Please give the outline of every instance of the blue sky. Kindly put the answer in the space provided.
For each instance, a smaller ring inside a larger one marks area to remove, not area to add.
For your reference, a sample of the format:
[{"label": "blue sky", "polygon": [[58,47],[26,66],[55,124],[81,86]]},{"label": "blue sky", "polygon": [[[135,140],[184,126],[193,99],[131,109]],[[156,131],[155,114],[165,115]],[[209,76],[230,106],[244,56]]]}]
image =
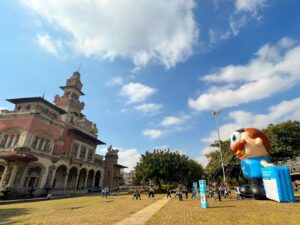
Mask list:
[{"label": "blue sky", "polygon": [[[300,2],[296,0],[211,0],[172,0],[156,1],[150,0],[136,1],[128,0],[100,1],[17,0],[0,2],[0,60],[1,69],[0,108],[13,108],[5,99],[10,98],[42,96],[44,92],[47,100],[52,101],[56,94],[63,94],[59,88],[72,73],[80,68],[85,95],[82,99],[86,104],[83,113],[91,120],[97,123],[101,140],[120,149],[120,162],[132,168],[143,152],[155,148],[166,147],[183,152],[206,165],[205,154],[212,150],[208,145],[217,138],[214,120],[210,112],[217,109],[222,111],[218,118],[222,138],[226,138],[236,129],[242,127],[253,127],[264,128],[270,123],[275,123],[289,119],[300,120],[299,82],[300,78],[300,40],[299,15]],[[103,153],[104,149],[100,147],[97,152]]]}]

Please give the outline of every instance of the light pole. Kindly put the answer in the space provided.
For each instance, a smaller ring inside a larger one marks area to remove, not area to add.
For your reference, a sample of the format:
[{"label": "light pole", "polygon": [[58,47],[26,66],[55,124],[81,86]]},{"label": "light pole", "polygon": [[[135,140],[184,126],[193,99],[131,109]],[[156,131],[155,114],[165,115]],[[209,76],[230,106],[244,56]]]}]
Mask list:
[{"label": "light pole", "polygon": [[215,119],[216,126],[218,137],[219,143],[220,155],[221,163],[223,174],[223,179],[225,183],[226,180],[224,166],[222,154],[221,147],[221,142],[219,130],[217,119],[218,118],[216,118],[219,113],[221,113],[221,111],[213,111],[211,112]]}]

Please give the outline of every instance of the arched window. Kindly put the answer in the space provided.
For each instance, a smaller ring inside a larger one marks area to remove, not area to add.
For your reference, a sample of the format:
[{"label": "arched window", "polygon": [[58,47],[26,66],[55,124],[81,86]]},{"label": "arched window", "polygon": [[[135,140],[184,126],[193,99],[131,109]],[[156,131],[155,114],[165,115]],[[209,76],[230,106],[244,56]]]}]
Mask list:
[{"label": "arched window", "polygon": [[20,140],[21,135],[21,131],[18,129],[11,129],[7,131],[4,131],[2,135],[0,137],[0,148],[12,148],[18,145]]}]

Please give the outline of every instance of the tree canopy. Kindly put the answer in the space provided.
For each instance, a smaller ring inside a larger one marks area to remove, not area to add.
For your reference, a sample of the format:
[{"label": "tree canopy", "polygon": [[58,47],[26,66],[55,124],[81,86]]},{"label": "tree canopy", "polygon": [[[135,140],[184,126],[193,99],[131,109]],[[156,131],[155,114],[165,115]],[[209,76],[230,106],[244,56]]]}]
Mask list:
[{"label": "tree canopy", "polygon": [[141,157],[140,162],[138,162],[135,168],[135,184],[147,183],[150,181],[154,182],[158,185],[161,190],[161,184],[173,183],[175,182],[187,185],[191,185],[192,181],[198,181],[202,177],[203,171],[203,167],[198,163],[187,156],[178,152],[174,152],[167,149],[162,150],[156,149],[151,152],[147,151]]},{"label": "tree canopy", "polygon": [[281,160],[285,158],[292,158],[296,156],[300,155],[300,122],[296,121],[285,121],[287,122],[283,122],[276,125],[270,124],[264,131],[269,138],[271,145],[272,149],[271,147],[270,155],[273,161],[276,161]]}]

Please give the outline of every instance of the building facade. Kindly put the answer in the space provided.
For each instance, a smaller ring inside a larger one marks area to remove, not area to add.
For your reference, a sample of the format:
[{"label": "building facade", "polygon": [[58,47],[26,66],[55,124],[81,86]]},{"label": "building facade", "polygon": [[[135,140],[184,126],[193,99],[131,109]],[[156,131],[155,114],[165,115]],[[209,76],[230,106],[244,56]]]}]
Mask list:
[{"label": "building facade", "polygon": [[80,101],[80,96],[85,95],[82,91],[82,85],[79,72],[74,72],[72,76],[67,80],[65,86],[59,87],[64,91],[62,96],[56,95],[53,104],[42,97],[20,98],[6,100],[15,105],[14,110],[10,111],[6,110],[2,110],[0,114],[0,187],[1,191],[8,191],[12,194],[25,194],[32,190],[35,195],[39,195],[48,190],[55,194],[66,193],[84,193],[99,190],[103,186],[107,186],[113,189],[118,187],[118,182],[120,178],[120,170],[125,167],[118,164],[118,150],[109,147],[105,157],[96,154],[96,146],[106,144],[98,139],[98,130],[95,124],[87,119],[81,112],[84,108],[84,103]]},{"label": "building facade", "polygon": [[126,186],[132,186],[133,184],[133,179],[135,175],[135,170],[131,170],[130,172],[123,172],[122,174],[125,187]]},{"label": "building facade", "polygon": [[292,159],[288,159],[284,161],[280,161],[276,164],[285,166],[289,167],[292,180],[292,181],[299,180],[300,180],[300,157],[296,157]]}]

